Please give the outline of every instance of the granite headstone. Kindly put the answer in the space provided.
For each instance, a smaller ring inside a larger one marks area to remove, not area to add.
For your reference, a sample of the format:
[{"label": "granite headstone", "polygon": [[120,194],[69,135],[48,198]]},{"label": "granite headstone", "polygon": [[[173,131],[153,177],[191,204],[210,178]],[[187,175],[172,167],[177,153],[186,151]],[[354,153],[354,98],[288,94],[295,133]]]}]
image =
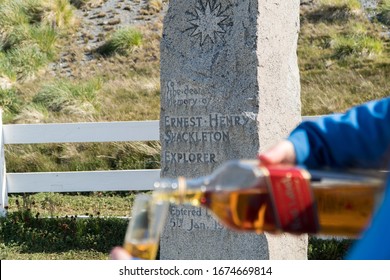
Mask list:
[{"label": "granite headstone", "polygon": [[[282,138],[301,120],[300,85],[296,51],[299,28],[299,0],[171,0],[164,21],[163,34],[161,42],[161,105],[160,128],[162,149],[161,176],[174,178],[178,176],[195,177],[208,174],[228,159],[255,158],[257,154]],[[307,259],[307,236],[277,235],[234,232],[226,228],[204,208],[171,205],[168,220],[160,242],[160,259]]]}]

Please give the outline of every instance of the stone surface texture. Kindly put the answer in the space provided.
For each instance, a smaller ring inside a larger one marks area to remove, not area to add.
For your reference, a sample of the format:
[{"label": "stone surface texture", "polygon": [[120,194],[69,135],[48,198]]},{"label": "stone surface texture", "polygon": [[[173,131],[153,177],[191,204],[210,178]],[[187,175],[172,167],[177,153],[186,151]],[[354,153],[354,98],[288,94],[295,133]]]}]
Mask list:
[{"label": "stone surface texture", "polygon": [[[195,177],[209,174],[228,159],[255,158],[258,152],[265,149],[287,135],[290,130],[301,120],[299,75],[296,52],[299,27],[299,0],[284,1],[280,0],[171,0],[165,17],[161,47],[161,106],[160,129],[162,149],[162,177]],[[160,259],[307,259],[307,236],[281,235],[277,237],[269,235],[250,233],[239,233],[229,230],[213,217],[209,210],[192,207],[172,205],[165,230],[161,239]]]}]

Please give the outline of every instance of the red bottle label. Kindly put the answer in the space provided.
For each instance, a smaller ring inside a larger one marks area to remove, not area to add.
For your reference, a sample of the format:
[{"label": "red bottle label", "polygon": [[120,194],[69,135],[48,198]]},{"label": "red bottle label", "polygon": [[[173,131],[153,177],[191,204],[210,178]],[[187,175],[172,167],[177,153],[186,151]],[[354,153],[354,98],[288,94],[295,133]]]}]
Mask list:
[{"label": "red bottle label", "polygon": [[306,171],[293,166],[268,166],[263,167],[269,171],[269,182],[268,186],[273,202],[277,219],[281,230],[292,233],[317,233],[319,229],[318,217],[313,194],[310,185],[310,174]]}]

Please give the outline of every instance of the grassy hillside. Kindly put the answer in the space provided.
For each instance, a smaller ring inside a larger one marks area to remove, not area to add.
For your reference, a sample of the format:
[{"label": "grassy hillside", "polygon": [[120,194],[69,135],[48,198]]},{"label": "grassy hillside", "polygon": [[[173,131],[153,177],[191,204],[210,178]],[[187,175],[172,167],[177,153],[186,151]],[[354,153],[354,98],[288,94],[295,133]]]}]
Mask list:
[{"label": "grassy hillside", "polygon": [[[104,26],[107,32],[95,34],[83,26],[84,20],[108,18],[108,14],[98,9],[109,0],[0,0],[0,106],[4,109],[3,123],[34,123],[135,120],[154,120],[159,118],[159,42],[161,35],[163,8],[167,0],[152,0],[138,1],[142,7],[131,15],[138,19],[138,24],[113,28],[109,25]],[[389,35],[390,0],[382,1],[374,15],[369,19],[357,0],[317,0],[301,6],[301,28],[298,51],[301,80],[302,115],[317,115],[343,111],[352,105],[390,95],[390,46]],[[10,200],[10,219],[0,221],[0,259],[105,259],[113,244],[121,244],[126,224],[123,220],[95,217],[110,216],[124,216],[129,214],[133,198],[133,193],[110,193],[82,194],[50,194],[11,195]],[[160,146],[158,142],[137,143],[20,145],[7,146],[5,151],[8,172],[159,168]],[[309,258],[341,259],[350,242],[340,243],[313,240],[309,252]],[[132,8],[117,1],[117,11],[128,11]],[[76,220],[76,215],[93,216],[85,221]],[[68,216],[60,219],[37,219],[49,216]],[[101,230],[109,230],[120,234],[103,235]]]},{"label": "grassy hillside", "polygon": [[[301,12],[301,29],[298,54],[301,77],[301,97],[303,110],[302,115],[310,115],[325,114],[344,111],[350,106],[390,95],[390,84],[387,79],[390,75],[390,58],[389,25],[385,25],[386,20],[378,21],[382,16],[374,17],[370,20],[362,9],[358,0],[319,0],[309,7],[303,6]],[[379,15],[388,13],[389,1],[384,1],[377,12]]]},{"label": "grassy hillside", "polygon": [[[0,0],[0,25],[2,29],[0,40],[0,81],[3,85],[0,91],[0,105],[4,109],[3,123],[32,123],[133,120],[154,120],[159,118],[159,41],[161,34],[164,0],[146,0],[136,16],[140,18],[153,14],[154,21],[144,21],[140,24],[113,29],[98,35],[96,47],[88,50],[79,41],[90,42],[94,35],[87,31],[81,32],[86,16],[97,20],[106,14],[95,9],[109,0],[72,1],[64,0],[49,1],[45,0]],[[390,86],[386,79],[390,75],[389,35],[385,25],[388,18],[389,0],[384,1],[377,12],[377,16],[370,21],[362,9],[358,0],[317,0],[308,5],[302,5],[298,55],[301,76],[303,115],[316,115],[343,111],[352,105],[389,95]],[[8,172],[31,171],[157,168],[159,160],[159,143],[117,143],[113,144],[90,144],[70,145],[66,144],[14,146],[6,148],[7,166]],[[62,65],[59,70],[52,65]]]},{"label": "grassy hillside", "polygon": [[[0,38],[0,77],[3,84],[0,94],[0,105],[4,109],[3,123],[34,123],[137,120],[154,120],[159,118],[159,57],[158,44],[161,32],[161,18],[154,5],[160,1],[146,1],[143,12],[150,11],[157,18],[152,22],[119,28],[98,35],[99,46],[88,51],[89,60],[81,59],[87,52],[77,41],[74,35],[82,26],[82,18],[75,16],[89,11],[90,7],[99,7],[99,2],[105,1],[32,0],[24,1],[0,0],[0,24],[5,31]],[[66,144],[10,146],[6,148],[7,172],[32,171],[122,169],[155,168],[159,158],[159,143],[90,144],[70,145]],[[67,75],[52,66],[66,64],[72,75]]]}]

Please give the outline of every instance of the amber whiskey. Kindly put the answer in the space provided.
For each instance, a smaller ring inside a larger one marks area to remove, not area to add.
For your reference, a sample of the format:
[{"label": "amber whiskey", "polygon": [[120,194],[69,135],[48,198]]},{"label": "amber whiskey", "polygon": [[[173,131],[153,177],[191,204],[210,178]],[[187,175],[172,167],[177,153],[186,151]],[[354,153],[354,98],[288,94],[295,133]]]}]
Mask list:
[{"label": "amber whiskey", "polygon": [[301,168],[290,166],[279,166],[268,168],[260,165],[258,161],[235,161],[227,164],[209,176],[187,180],[183,177],[177,180],[163,181],[157,184],[154,194],[155,199],[167,200],[173,203],[205,207],[211,210],[218,220],[230,228],[238,231],[263,232],[282,232],[319,234],[356,237],[367,227],[376,208],[379,203],[383,189],[383,177],[378,173],[364,174],[328,171],[309,171]]}]

